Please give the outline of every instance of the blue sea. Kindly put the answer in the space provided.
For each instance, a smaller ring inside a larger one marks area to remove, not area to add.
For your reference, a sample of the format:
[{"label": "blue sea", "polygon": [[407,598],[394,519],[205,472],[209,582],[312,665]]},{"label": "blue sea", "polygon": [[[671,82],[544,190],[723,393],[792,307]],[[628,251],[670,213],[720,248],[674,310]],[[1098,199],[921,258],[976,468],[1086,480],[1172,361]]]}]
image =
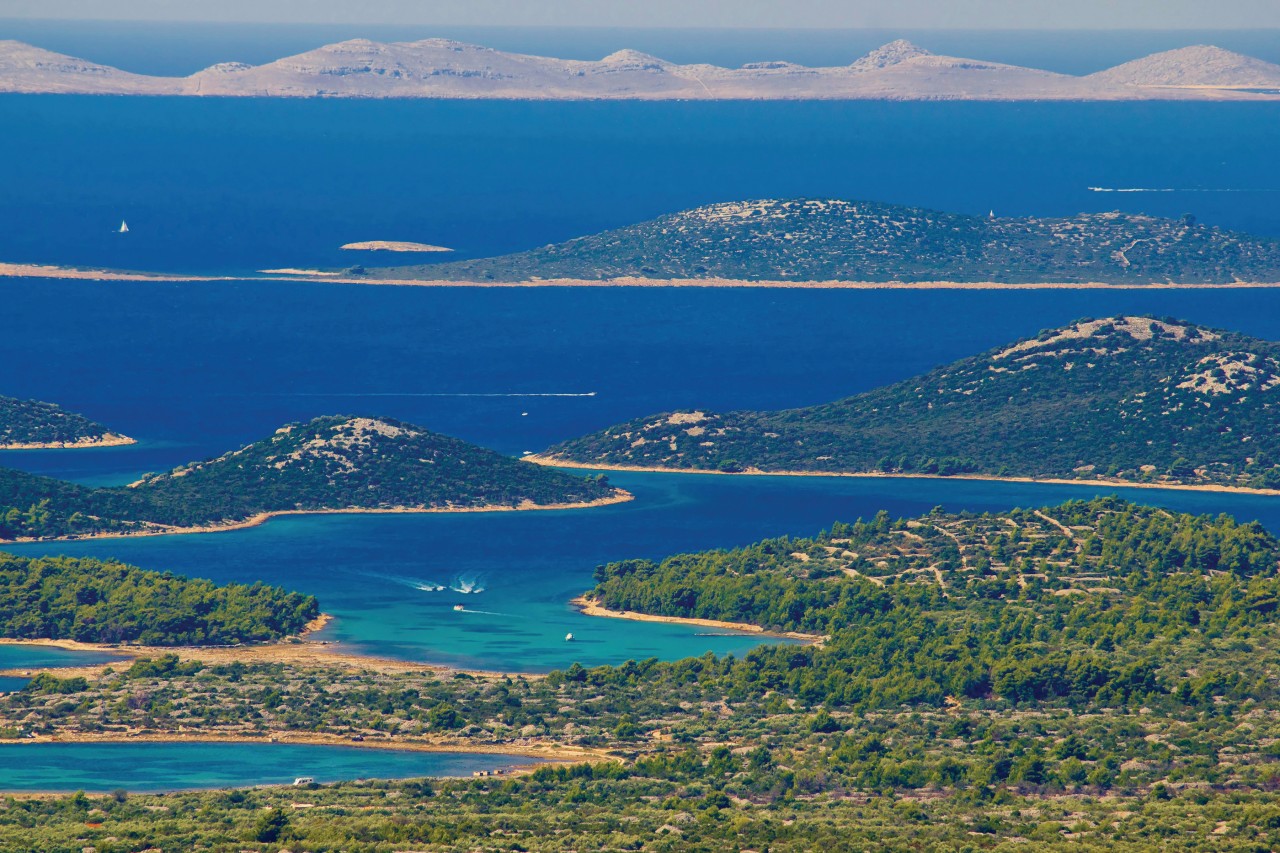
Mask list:
[{"label": "blue sea", "polygon": [[[1280,291],[908,291],[407,288],[263,282],[239,278],[260,267],[350,264],[338,245],[356,239],[402,239],[444,244],[470,256],[521,249],[709,201],[767,196],[838,195],[979,212],[1056,214],[1115,208],[1173,215],[1188,211],[1225,226],[1280,236],[1280,189],[1271,152],[1280,124],[1276,105],[1168,104],[574,104],[230,100],[0,96],[0,259],[217,273],[233,280],[182,284],[6,280],[0,317],[0,393],[58,401],[140,439],[128,449],[0,453],[0,463],[105,486],[255,441],[287,422],[327,413],[384,414],[516,454],[646,413],[690,406],[717,410],[801,406],[849,395],[1077,318],[1127,312],[1175,317],[1280,338]],[[627,474],[613,477],[638,496],[631,504],[582,512],[440,516],[290,518],[231,534],[22,546],[25,553],[87,553],[220,580],[265,580],[317,594],[336,618],[328,638],[370,653],[514,672],[714,651],[741,654],[760,638],[581,617],[567,604],[604,560],[744,544],[768,535],[803,534],[883,508],[905,515],[942,503],[960,509],[1047,503],[1084,492],[1056,487],[905,481],[734,479]],[[1266,499],[1143,492],[1141,498],[1267,517]],[[1151,192],[1095,193],[1089,187],[1145,189]],[[124,217],[130,234],[112,233]]]},{"label": "blue sea", "polygon": [[[105,486],[252,442],[287,422],[333,412],[397,417],[517,455],[643,413],[689,407],[719,410],[800,406],[847,396],[1084,316],[1153,313],[1280,339],[1280,290],[889,292],[679,289],[435,289],[271,283],[246,278],[262,267],[370,264],[378,257],[338,250],[347,241],[379,239],[441,243],[463,258],[519,250],[709,202],[757,197],[843,196],[1002,216],[1119,209],[1174,216],[1192,212],[1205,222],[1280,238],[1280,175],[1273,164],[1280,106],[1209,104],[734,104],[362,102],[0,96],[0,260],[194,272],[233,280],[190,284],[0,280],[0,394],[53,400],[140,439],[137,447],[0,454],[0,464]],[[603,561],[744,544],[766,536],[811,534],[839,519],[920,513],[934,506],[980,510],[1047,504],[1103,492],[1196,512],[1230,512],[1280,531],[1280,501],[1269,497],[942,480],[738,477],[613,473],[635,501],[588,511],[452,515],[300,516],[223,534],[14,546],[22,554],[89,554],[221,581],[261,579],[314,594],[336,619],[323,635],[351,651],[510,672],[748,650],[762,638],[684,627],[582,617],[568,604]],[[432,31],[0,23],[0,34],[143,72],[183,74],[225,58],[259,62],[354,35],[388,39],[445,35],[517,50],[590,58],[629,45],[682,61],[843,62],[902,34],[936,50],[1081,73],[1188,42],[1212,42],[1275,60],[1277,42],[1264,33],[988,34],[886,32],[757,34],[585,31]],[[0,779],[0,788],[49,786],[70,768],[105,767],[66,784],[108,790],[143,766],[153,788],[252,783],[301,774],[298,756],[216,778],[189,770],[207,761],[188,746],[137,745],[87,761],[83,745],[50,757],[50,773]],[[6,665],[37,668],[61,662],[26,655]],[[345,778],[337,758],[308,776]],[[256,746],[230,758],[276,761]]]},{"label": "blue sea", "polygon": [[291,784],[299,777],[310,777],[320,783],[372,778],[463,777],[480,770],[508,770],[533,763],[531,759],[512,755],[430,752],[320,745],[197,742],[181,743],[140,742],[132,743],[0,743],[0,790],[53,793],[126,791],[144,793],[180,790]]},{"label": "blue sea", "polygon": [[[561,103],[0,96],[0,252],[8,260],[236,275],[266,268],[386,263],[401,259],[338,248],[362,240],[406,240],[450,247],[459,258],[528,249],[706,203],[760,197],[841,197],[917,205],[984,215],[1059,215],[1119,209],[1171,216],[1193,213],[1206,223],[1280,237],[1280,175],[1272,166],[1280,116],[1277,104],[691,103]],[[1090,187],[1140,192],[1091,192]],[[437,254],[409,260],[439,261]]]}]

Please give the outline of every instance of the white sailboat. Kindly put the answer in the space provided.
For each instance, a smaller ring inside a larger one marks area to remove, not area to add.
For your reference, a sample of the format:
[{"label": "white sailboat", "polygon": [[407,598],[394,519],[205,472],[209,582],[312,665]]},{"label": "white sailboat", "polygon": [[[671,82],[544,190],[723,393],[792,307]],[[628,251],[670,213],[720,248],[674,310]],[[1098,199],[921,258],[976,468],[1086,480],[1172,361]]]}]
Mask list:
[{"label": "white sailboat", "polygon": [[129,233],[129,228],[126,221],[122,220],[118,233]]}]

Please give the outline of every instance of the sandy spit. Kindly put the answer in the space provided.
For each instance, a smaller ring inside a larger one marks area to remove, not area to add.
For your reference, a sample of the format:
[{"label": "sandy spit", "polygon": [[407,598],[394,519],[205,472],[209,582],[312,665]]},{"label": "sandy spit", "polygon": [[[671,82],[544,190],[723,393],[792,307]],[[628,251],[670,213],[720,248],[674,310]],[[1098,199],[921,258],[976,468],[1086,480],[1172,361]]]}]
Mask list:
[{"label": "sandy spit", "polygon": [[26,538],[0,541],[15,543],[41,541],[73,541],[89,539],[109,539],[147,536],[197,534],[226,532],[256,527],[276,517],[306,515],[389,514],[465,513],[490,512],[567,510],[592,508],[628,502],[635,498],[632,494],[621,489],[614,489],[613,494],[595,501],[549,504],[536,504],[526,501],[518,505],[495,505],[472,507],[405,507],[286,510],[263,512],[242,520],[201,526],[183,527],[157,525],[140,530],[118,531],[38,539]]},{"label": "sandy spit", "polygon": [[680,279],[656,279],[637,277],[622,277],[598,280],[576,279],[534,279],[519,281],[466,281],[380,278],[372,276],[350,277],[323,271],[285,269],[258,271],[279,274],[266,278],[247,276],[198,276],[170,273],[140,273],[46,265],[7,263],[0,262],[0,277],[20,277],[117,281],[188,282],[239,281],[288,281],[339,284],[435,287],[699,287],[893,290],[1018,290],[1041,289],[1076,290],[1154,290],[1280,288],[1280,282],[1112,284],[1100,282],[1048,282],[1030,283],[937,281],[911,282],[747,280],[715,278]]},{"label": "sandy spit", "polygon": [[111,433],[107,433],[102,436],[70,442],[40,442],[0,444],[0,450],[66,449],[80,449],[125,446],[136,444],[136,440],[127,436]]},{"label": "sandy spit", "polygon": [[802,640],[809,644],[821,645],[828,638],[820,635],[792,632],[779,632],[769,631],[757,625],[746,623],[694,618],[673,617],[648,614],[631,611],[618,611],[607,609],[594,600],[584,597],[573,598],[571,602],[583,615],[624,619],[636,621],[687,625],[728,630],[765,636]]},{"label": "sandy spit", "polygon": [[[88,734],[82,733],[35,737],[5,742],[16,745],[59,743],[195,743],[320,745],[438,753],[497,754],[536,759],[538,763],[510,768],[502,775],[506,777],[527,775],[539,767],[558,762],[622,762],[619,757],[600,750],[594,750],[548,741],[522,740],[511,744],[477,744],[465,742],[452,742],[445,739],[428,741],[403,739],[393,735],[384,738],[353,741],[348,737],[321,733],[288,731],[270,732],[255,736],[226,733],[170,732],[165,733],[130,731],[125,733]],[[19,800],[46,800],[69,796],[64,792],[22,791],[0,791],[4,796]],[[289,783],[241,786],[251,788],[289,788]],[[201,787],[190,790],[209,790]]]},{"label": "sandy spit", "polygon": [[127,667],[140,658],[155,658],[165,655],[177,655],[180,660],[201,662],[208,665],[228,664],[238,662],[249,664],[281,663],[293,666],[337,666],[349,669],[394,674],[420,672],[446,676],[461,673],[480,678],[524,678],[531,681],[544,677],[540,674],[498,672],[457,668],[444,665],[369,656],[345,651],[332,642],[305,639],[333,621],[331,614],[322,614],[297,636],[271,643],[230,646],[150,646],[135,644],[104,644],[83,642],[67,639],[18,639],[0,638],[0,645],[53,648],[118,655],[119,659],[105,663],[83,666],[16,667],[0,671],[4,676],[27,676],[37,672],[50,672],[62,677],[99,677],[106,668]]},{"label": "sandy spit", "polygon": [[1176,484],[1131,482],[1115,479],[1097,479],[1091,480],[963,474],[945,475],[909,473],[793,471],[769,471],[752,468],[737,472],[701,469],[666,468],[654,466],[635,466],[589,463],[538,454],[519,457],[524,461],[551,467],[579,470],[621,471],[675,474],[691,474],[739,476],[887,478],[896,479],[963,480],[1084,486],[1103,486],[1225,493],[1267,496],[1280,495],[1280,490],[1208,484]]},{"label": "sandy spit", "polygon": [[259,736],[228,733],[174,732],[82,733],[25,738],[9,743],[22,744],[55,743],[136,743],[140,742],[177,743],[232,743],[348,746],[358,748],[431,752],[451,752],[481,754],[502,754],[543,759],[547,761],[619,761],[605,752],[551,742],[538,741],[507,744],[476,744],[463,741],[406,739],[391,735],[380,738],[365,737],[363,741],[353,741],[347,736],[301,731],[271,731]]},{"label": "sandy spit", "polygon": [[305,276],[309,277],[314,276],[337,276],[341,273],[319,270],[292,268],[281,268],[277,269],[268,269],[258,270],[259,273],[272,275]]},{"label": "sandy spit", "polygon": [[109,281],[156,281],[165,282],[227,280],[238,280],[230,277],[196,276],[166,273],[148,273],[66,267],[66,266],[10,263],[0,262],[0,277],[18,277]]}]

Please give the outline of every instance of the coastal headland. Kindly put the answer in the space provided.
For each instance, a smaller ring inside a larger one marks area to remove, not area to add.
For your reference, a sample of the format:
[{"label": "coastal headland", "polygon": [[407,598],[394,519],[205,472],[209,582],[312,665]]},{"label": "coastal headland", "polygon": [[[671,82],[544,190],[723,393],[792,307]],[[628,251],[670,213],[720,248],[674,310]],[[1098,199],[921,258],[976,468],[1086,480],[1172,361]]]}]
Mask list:
[{"label": "coastal headland", "polygon": [[137,440],[127,436],[115,434],[108,434],[96,437],[88,437],[71,441],[37,442],[25,442],[0,444],[0,450],[72,449],[80,449],[127,446],[136,444]]},{"label": "coastal headland", "polygon": [[585,509],[624,503],[634,499],[633,494],[621,489],[615,489],[613,494],[596,500],[550,504],[536,504],[527,500],[518,505],[502,505],[455,507],[397,507],[375,508],[355,507],[332,509],[282,510],[258,513],[243,520],[188,526],[169,526],[156,524],[141,528],[47,537],[20,537],[8,541],[17,543],[40,541],[70,541],[94,539],[134,538],[148,536],[205,534],[229,532],[257,527],[277,517],[299,516],[367,514],[415,514],[513,512]]}]

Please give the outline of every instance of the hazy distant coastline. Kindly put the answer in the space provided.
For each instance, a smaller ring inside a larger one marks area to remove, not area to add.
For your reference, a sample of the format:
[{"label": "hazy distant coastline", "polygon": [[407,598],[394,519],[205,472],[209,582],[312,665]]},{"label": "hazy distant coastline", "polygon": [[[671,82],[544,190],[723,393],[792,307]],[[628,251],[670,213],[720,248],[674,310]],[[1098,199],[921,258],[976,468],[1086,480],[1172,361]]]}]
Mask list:
[{"label": "hazy distant coastline", "polygon": [[1280,65],[1211,46],[1199,45],[1153,54],[1084,77],[1007,64],[935,54],[904,40],[891,42],[845,66],[811,67],[783,61],[760,61],[732,69],[708,64],[677,64],[633,50],[620,50],[596,61],[570,60],[506,52],[444,39],[391,44],[356,38],[264,64],[220,63],[186,77],[147,76],[46,50],[19,41],[0,41],[0,93],[222,96],[554,100],[887,100],[1082,101],[1191,100],[1280,101]]}]

